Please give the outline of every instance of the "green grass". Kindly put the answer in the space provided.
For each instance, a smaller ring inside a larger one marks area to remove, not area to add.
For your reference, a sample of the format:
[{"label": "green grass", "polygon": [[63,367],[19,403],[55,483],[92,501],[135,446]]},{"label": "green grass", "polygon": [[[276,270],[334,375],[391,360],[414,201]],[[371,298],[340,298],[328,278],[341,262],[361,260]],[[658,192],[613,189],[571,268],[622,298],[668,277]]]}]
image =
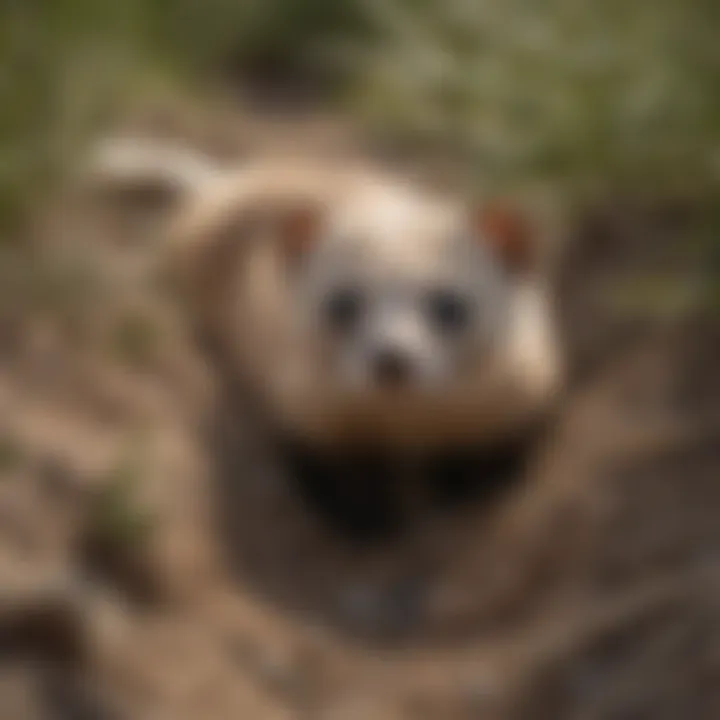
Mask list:
[{"label": "green grass", "polygon": [[46,0],[3,3],[0,19],[0,227],[18,218],[69,169],[78,149],[104,121],[140,99],[159,80],[188,84],[264,68],[283,74],[303,72],[324,79],[360,118],[381,135],[398,136],[457,152],[482,175],[499,182],[533,179],[552,180],[573,193],[688,192],[717,185],[720,137],[720,58],[714,33],[720,22],[720,7],[712,0],[607,0],[599,2],[568,0],[441,0]]},{"label": "green grass", "polygon": [[18,440],[9,434],[0,435],[0,479],[5,474],[13,471],[20,465],[23,460],[23,450]]},{"label": "green grass", "polygon": [[141,449],[134,444],[122,455],[103,480],[93,506],[90,521],[92,538],[104,547],[112,548],[118,551],[127,551],[141,549],[146,546],[157,525],[157,519],[154,514],[142,506],[138,498],[138,488],[145,480],[147,469],[144,454]]},{"label": "green grass", "polygon": [[118,319],[114,329],[112,344],[115,354],[120,361],[131,367],[140,369],[149,367],[157,357],[162,333],[159,323],[145,312],[136,310],[126,312]]},{"label": "green grass", "polygon": [[706,0],[679,3],[666,0],[587,2],[556,0],[530,4],[527,0],[418,2],[391,0],[384,5],[384,42],[368,58],[360,74],[360,109],[380,127],[394,126],[397,133],[412,132],[456,147],[499,180],[532,177],[561,182],[567,187],[592,192],[645,190],[675,192],[717,182],[720,141],[720,59],[711,28],[717,26],[719,8]]}]

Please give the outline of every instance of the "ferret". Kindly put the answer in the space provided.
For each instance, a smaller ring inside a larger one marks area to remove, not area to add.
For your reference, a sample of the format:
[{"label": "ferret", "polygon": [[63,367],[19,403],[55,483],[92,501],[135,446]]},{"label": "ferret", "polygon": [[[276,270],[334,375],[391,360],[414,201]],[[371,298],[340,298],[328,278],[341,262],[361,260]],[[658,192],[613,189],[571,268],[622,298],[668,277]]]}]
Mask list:
[{"label": "ferret", "polygon": [[485,452],[526,437],[552,412],[563,383],[563,364],[553,311],[550,284],[530,225],[515,211],[496,205],[479,205],[429,192],[412,183],[366,166],[271,160],[244,163],[236,168],[220,168],[192,153],[129,141],[106,143],[94,160],[95,178],[112,183],[155,182],[173,188],[179,199],[170,224],[168,252],[195,322],[211,333],[244,383],[253,388],[279,436],[308,457],[385,457],[416,462],[474,448]]}]

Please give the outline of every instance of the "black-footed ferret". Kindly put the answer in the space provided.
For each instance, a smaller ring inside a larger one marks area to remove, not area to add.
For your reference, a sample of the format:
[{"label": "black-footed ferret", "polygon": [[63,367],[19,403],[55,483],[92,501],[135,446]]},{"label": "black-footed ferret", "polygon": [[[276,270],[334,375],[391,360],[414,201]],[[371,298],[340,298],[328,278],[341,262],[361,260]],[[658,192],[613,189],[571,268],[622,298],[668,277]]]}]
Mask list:
[{"label": "black-footed ferret", "polygon": [[[427,193],[411,185],[366,168],[311,163],[266,161],[223,171],[188,153],[125,141],[105,144],[94,166],[97,179],[123,184],[150,179],[174,188],[181,197],[170,234],[170,256],[184,283],[195,320],[214,333],[243,380],[253,386],[266,413],[298,462],[319,484],[321,497],[356,484],[364,489],[387,485],[378,464],[365,467],[359,458],[382,457],[414,464],[477,449],[483,453],[526,437],[553,408],[563,380],[563,364],[553,316],[548,279],[536,252],[532,231],[514,213],[494,207],[472,207]],[[339,478],[322,459],[353,458]],[[452,461],[443,470],[450,485]],[[347,502],[354,507],[364,504],[356,496]],[[361,476],[351,484],[351,470]]]}]

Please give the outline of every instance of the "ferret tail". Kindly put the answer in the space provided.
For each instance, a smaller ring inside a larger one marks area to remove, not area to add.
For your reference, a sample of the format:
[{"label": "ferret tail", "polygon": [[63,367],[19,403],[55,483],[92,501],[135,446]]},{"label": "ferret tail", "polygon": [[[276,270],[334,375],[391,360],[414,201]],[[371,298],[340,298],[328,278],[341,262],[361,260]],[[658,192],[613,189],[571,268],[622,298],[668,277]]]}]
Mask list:
[{"label": "ferret tail", "polygon": [[94,187],[105,190],[124,192],[158,191],[176,197],[196,194],[220,176],[221,170],[209,157],[191,148],[158,140],[127,137],[110,137],[100,141],[91,150],[85,176]]}]

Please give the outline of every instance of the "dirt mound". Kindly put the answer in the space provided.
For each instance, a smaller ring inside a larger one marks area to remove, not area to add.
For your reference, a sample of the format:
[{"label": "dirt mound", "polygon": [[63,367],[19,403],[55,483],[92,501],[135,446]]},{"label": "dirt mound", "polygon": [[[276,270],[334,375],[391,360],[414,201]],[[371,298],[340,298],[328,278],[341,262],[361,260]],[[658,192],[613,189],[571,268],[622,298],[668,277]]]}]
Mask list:
[{"label": "dirt mound", "polygon": [[[614,315],[607,306],[622,281],[655,264],[678,269],[672,252],[657,252],[664,225],[626,217],[578,236],[562,275],[560,304],[576,380],[556,425],[526,470],[526,478],[494,504],[472,503],[451,512],[426,511],[407,534],[378,548],[348,547],[317,521],[277,473],[248,417],[227,406],[221,375],[194,347],[156,272],[152,219],[98,214],[82,199],[67,199],[44,220],[36,245],[3,260],[17,280],[13,305],[2,306],[0,374],[0,717],[17,718],[384,718],[714,718],[720,714],[720,603],[719,383],[714,366],[720,354],[720,328],[710,318],[656,325]],[[243,144],[243,122],[237,121],[237,147]]]}]

